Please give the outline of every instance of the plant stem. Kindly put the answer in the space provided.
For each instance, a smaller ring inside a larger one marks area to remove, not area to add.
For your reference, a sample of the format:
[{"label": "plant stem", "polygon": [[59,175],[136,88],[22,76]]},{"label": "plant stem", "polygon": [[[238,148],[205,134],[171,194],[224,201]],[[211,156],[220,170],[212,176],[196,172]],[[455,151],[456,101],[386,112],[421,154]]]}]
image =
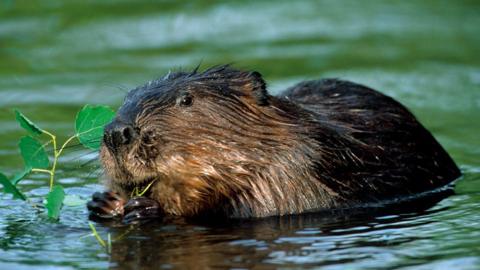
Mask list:
[{"label": "plant stem", "polygon": [[77,137],[76,135],[72,136],[66,140],[63,144],[60,149],[57,149],[57,145],[56,136],[49,132],[45,130],[41,131],[46,134],[52,138],[53,147],[54,153],[54,157],[53,164],[51,170],[33,169],[32,171],[42,172],[46,172],[50,173],[50,186],[49,190],[52,191],[54,182],[54,177],[56,169],[57,162],[60,155],[67,145],[70,142]]},{"label": "plant stem", "polygon": [[49,190],[52,191],[53,188],[54,178],[55,171],[58,157],[58,152],[57,147],[56,136],[49,132],[45,130],[43,130],[41,131],[48,135],[52,138],[52,139],[54,151],[54,159],[50,175],[50,186]]},{"label": "plant stem", "polygon": [[92,231],[92,232],[96,239],[99,243],[101,246],[105,248],[106,247],[106,243],[105,242],[99,235],[94,225],[92,224],[94,223],[89,222],[89,225]]},{"label": "plant stem", "polygon": [[47,173],[51,175],[52,174],[54,173],[50,170],[35,168],[34,168],[30,171],[34,172]]},{"label": "plant stem", "polygon": [[136,190],[136,196],[143,196],[148,190],[156,180],[153,180],[144,190],[139,193],[138,191],[138,187]]},{"label": "plant stem", "polygon": [[112,246],[112,242],[111,235],[112,234],[108,233],[107,238],[107,253],[110,254],[111,254]]},{"label": "plant stem", "polygon": [[66,140],[59,150],[57,156],[59,156],[67,145],[74,139],[77,138],[77,135],[74,135],[72,136]]}]

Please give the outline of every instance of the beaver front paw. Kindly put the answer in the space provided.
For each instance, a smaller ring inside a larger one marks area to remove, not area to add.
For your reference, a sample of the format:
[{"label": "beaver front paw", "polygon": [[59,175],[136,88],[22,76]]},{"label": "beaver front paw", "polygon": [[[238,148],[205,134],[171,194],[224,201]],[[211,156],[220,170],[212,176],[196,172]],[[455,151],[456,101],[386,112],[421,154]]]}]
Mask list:
[{"label": "beaver front paw", "polygon": [[92,200],[87,203],[87,207],[89,211],[89,218],[93,220],[104,219],[110,219],[122,217],[124,214],[124,209],[125,201],[119,194],[112,192],[95,192],[92,197]]},{"label": "beaver front paw", "polygon": [[124,211],[125,215],[122,221],[124,223],[134,223],[147,220],[159,218],[163,216],[163,211],[160,205],[157,201],[150,198],[144,197],[135,197],[130,199],[124,207]]},{"label": "beaver front paw", "polygon": [[92,200],[87,203],[87,207],[89,211],[89,219],[96,221],[104,222],[115,219],[121,219],[123,223],[134,223],[158,218],[163,216],[163,211],[158,202],[152,199],[145,197],[136,197],[132,198],[126,202],[119,194],[112,192],[97,192],[92,195]]}]

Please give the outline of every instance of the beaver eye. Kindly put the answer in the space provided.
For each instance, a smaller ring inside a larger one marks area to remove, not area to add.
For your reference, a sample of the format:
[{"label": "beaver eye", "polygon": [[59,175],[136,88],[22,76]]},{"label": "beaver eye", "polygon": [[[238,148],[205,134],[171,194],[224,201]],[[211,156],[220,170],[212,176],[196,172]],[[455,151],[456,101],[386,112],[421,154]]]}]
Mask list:
[{"label": "beaver eye", "polygon": [[192,104],[193,100],[193,99],[190,95],[186,94],[181,97],[180,96],[179,103],[182,106],[190,106]]}]

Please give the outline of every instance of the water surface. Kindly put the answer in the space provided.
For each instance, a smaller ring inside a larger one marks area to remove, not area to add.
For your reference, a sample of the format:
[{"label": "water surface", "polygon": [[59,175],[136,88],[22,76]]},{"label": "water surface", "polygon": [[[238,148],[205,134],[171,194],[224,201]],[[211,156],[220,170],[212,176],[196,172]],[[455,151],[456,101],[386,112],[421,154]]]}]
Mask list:
[{"label": "water surface", "polygon": [[[480,6],[477,1],[232,1],[225,3],[214,1],[163,1],[155,5],[147,1],[1,1],[0,6],[0,170],[9,176],[23,167],[16,143],[24,133],[14,120],[12,109],[19,108],[46,129],[56,133],[61,141],[72,134],[75,114],[85,103],[105,104],[118,108],[127,90],[174,69],[234,62],[237,67],[259,70],[264,76],[271,92],[275,93],[302,80],[329,77],[343,78],[368,85],[396,98],[409,107],[449,152],[462,169],[464,176],[456,182],[455,194],[439,202],[379,212],[320,214],[231,223],[205,224],[178,220],[168,224],[154,223],[139,227],[115,227],[97,224],[97,228],[104,239],[109,232],[116,240],[109,256],[90,235],[85,205],[65,205],[59,222],[51,222],[24,201],[10,200],[10,195],[0,194],[0,269],[99,269],[103,268],[158,269],[232,268],[239,269],[307,269],[319,267],[323,269],[480,269],[480,139]],[[97,154],[72,146],[62,158],[57,181],[65,186],[67,194],[86,199],[102,187],[99,183],[101,172],[91,161]],[[48,192],[47,176],[35,174],[23,181],[20,188],[36,203]]]}]

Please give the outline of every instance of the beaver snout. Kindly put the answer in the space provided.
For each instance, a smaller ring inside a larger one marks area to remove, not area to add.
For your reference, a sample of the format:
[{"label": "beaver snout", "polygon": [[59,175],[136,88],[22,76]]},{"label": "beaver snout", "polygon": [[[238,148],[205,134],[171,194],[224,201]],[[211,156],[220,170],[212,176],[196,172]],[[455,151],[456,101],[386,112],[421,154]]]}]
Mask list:
[{"label": "beaver snout", "polygon": [[132,125],[120,122],[121,121],[114,120],[109,124],[105,126],[103,140],[105,144],[110,150],[114,151],[120,147],[131,144],[138,136],[138,134],[135,129]]}]

